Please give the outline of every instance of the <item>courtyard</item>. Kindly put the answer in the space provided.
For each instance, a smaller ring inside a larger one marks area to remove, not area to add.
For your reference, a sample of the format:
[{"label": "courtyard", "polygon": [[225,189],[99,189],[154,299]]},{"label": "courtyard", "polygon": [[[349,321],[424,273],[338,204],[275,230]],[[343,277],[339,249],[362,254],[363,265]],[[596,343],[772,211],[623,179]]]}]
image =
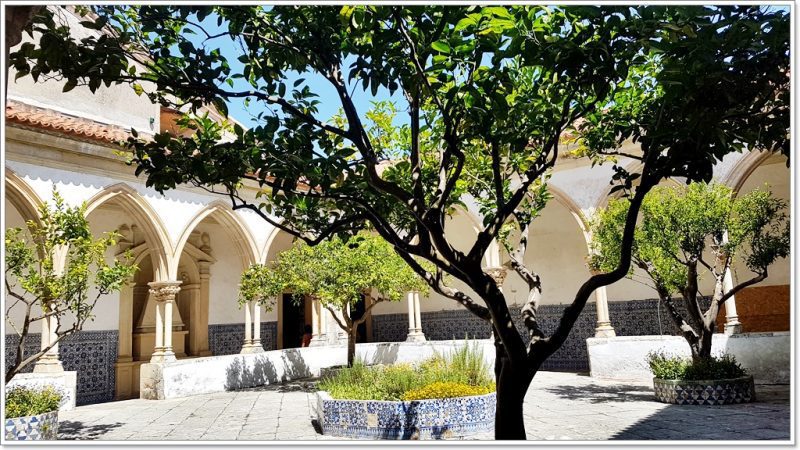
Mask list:
[{"label": "courtyard", "polygon": [[[720,406],[677,406],[654,402],[651,383],[596,380],[584,374],[557,372],[539,372],[526,395],[524,415],[528,440],[563,440],[586,441],[621,440],[786,440],[790,439],[790,385],[757,385],[757,402],[747,404]],[[287,384],[157,401],[137,399],[83,406],[60,414],[59,437],[66,440],[110,440],[221,441],[314,440],[343,439],[320,435],[313,421],[314,388],[311,381],[299,380]],[[478,435],[475,439],[493,439],[492,435]],[[711,419],[715,424],[709,429]]]}]

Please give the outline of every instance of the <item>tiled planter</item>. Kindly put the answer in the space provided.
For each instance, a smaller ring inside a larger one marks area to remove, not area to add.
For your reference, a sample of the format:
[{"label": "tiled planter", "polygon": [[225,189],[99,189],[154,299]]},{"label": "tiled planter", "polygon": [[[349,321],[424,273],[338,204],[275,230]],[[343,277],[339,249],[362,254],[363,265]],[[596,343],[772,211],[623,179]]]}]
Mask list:
[{"label": "tiled planter", "polygon": [[493,430],[496,405],[496,393],[477,396],[411,401],[373,401],[332,399],[327,392],[317,392],[317,419],[324,435],[372,439],[455,439]]},{"label": "tiled planter", "polygon": [[58,411],[53,411],[44,414],[5,419],[5,440],[56,440],[58,428]]},{"label": "tiled planter", "polygon": [[746,403],[754,401],[756,397],[753,376],[732,379],[710,380],[668,380],[653,378],[656,400],[666,403],[685,405],[720,405]]}]

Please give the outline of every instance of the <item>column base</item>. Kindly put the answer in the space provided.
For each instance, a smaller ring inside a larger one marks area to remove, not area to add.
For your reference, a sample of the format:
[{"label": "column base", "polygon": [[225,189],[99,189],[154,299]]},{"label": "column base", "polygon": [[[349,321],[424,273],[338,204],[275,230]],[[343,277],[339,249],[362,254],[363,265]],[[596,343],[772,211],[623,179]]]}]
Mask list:
[{"label": "column base", "polygon": [[424,334],[419,331],[416,331],[408,333],[407,337],[406,342],[426,342],[426,338]]},{"label": "column base", "polygon": [[309,348],[310,347],[324,346],[327,345],[327,337],[325,334],[321,334],[312,338],[309,344]]},{"label": "column base", "polygon": [[737,322],[726,323],[724,327],[724,334],[729,336],[742,333],[742,325],[740,322],[736,321]]},{"label": "column base", "polygon": [[175,361],[177,360],[175,353],[171,350],[165,350],[161,351],[157,351],[152,354],[150,361],[152,363],[159,363]]},{"label": "column base", "polygon": [[37,361],[34,366],[33,371],[35,373],[59,373],[64,372],[64,368],[62,363],[58,356],[46,354]]},{"label": "column base", "polygon": [[598,326],[595,330],[595,337],[602,338],[615,337],[616,335],[614,328],[609,324],[604,324]]},{"label": "column base", "polygon": [[256,343],[256,342],[248,344],[245,344],[240,352],[242,354],[248,354],[261,353],[265,351],[260,342]]}]

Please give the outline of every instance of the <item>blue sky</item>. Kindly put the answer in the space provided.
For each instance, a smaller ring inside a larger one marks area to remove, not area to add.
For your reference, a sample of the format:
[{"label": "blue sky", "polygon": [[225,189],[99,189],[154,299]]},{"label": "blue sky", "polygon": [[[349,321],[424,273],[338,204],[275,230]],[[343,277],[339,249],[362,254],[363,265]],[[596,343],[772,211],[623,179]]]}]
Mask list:
[{"label": "blue sky", "polygon": [[[328,81],[318,74],[312,73],[288,73],[287,78],[287,89],[291,88],[293,82],[299,78],[304,78],[307,85],[311,91],[319,95],[320,104],[317,116],[320,120],[327,121],[340,109],[341,103],[335,90]],[[388,90],[381,87],[374,97],[371,92],[366,92],[361,88],[361,84],[354,80],[355,86],[349,86],[357,109],[362,116],[368,111],[373,101],[390,100],[394,102],[398,110],[397,124],[407,123],[408,119],[406,114],[407,104],[400,91],[395,91],[394,95],[390,95]],[[209,51],[218,47],[222,55],[226,57],[233,73],[241,73],[243,64],[237,60],[241,52],[229,38],[220,38],[207,42],[203,46],[204,35],[198,34],[189,38],[198,47],[204,47]],[[266,109],[262,102],[251,102],[247,108],[243,99],[233,99],[229,104],[229,115],[247,127],[254,127],[260,123],[255,116]],[[217,16],[213,15],[208,17],[201,23],[209,34],[213,35],[225,31],[225,24],[221,27],[217,25]],[[235,79],[232,90],[251,90],[252,86],[242,79]],[[348,79],[350,61],[346,60],[343,65],[344,75]],[[175,48],[175,54],[180,52]],[[226,84],[223,88],[229,88]]]}]

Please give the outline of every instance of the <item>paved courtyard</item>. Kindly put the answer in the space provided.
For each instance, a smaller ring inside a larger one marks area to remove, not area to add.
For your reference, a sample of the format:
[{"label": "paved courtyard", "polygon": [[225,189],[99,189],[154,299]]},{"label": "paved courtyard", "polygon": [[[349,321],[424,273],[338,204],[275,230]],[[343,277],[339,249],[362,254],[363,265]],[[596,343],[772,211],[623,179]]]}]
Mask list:
[{"label": "paved courtyard", "polygon": [[[757,386],[758,402],[742,405],[717,406],[680,406],[661,404],[653,400],[652,385],[645,383],[599,381],[584,375],[541,371],[536,377],[526,397],[525,416],[528,438],[532,440],[722,440],[788,440],[790,436],[790,386]],[[72,411],[61,413],[59,435],[63,439],[138,440],[307,440],[336,439],[319,434],[312,421],[313,389],[309,383],[297,382],[285,385],[159,401],[131,400],[78,407]],[[478,439],[491,439],[492,435],[481,435]]]}]

